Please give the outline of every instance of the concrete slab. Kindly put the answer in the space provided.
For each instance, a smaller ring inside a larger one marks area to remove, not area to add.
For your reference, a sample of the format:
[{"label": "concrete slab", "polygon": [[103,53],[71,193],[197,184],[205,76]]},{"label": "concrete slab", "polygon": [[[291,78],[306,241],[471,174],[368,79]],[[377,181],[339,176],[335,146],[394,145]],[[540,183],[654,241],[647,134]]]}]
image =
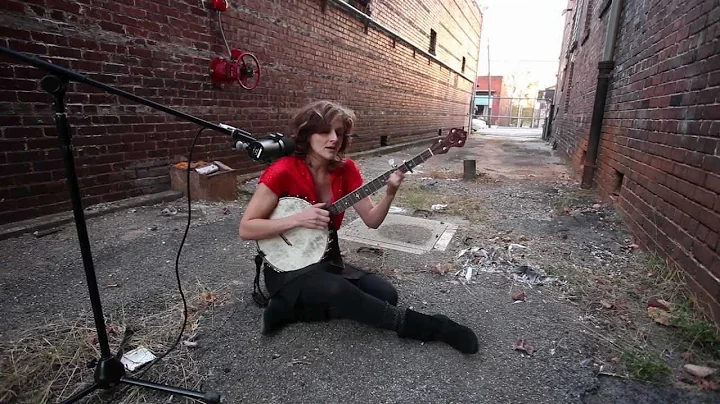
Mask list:
[{"label": "concrete slab", "polygon": [[416,254],[423,254],[433,250],[444,251],[447,247],[458,228],[457,224],[394,214],[388,214],[383,224],[377,229],[370,229],[359,218],[341,228],[339,232],[339,237],[344,240],[357,242],[377,247],[391,249]]}]

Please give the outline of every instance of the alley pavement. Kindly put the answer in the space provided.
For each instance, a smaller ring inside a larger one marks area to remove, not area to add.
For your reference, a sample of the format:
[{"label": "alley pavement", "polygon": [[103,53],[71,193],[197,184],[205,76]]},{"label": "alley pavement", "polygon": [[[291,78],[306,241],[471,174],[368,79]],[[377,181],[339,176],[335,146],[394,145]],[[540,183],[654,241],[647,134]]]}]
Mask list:
[{"label": "alley pavement", "polygon": [[[180,275],[190,300],[199,285],[215,292],[223,303],[195,324],[195,347],[178,347],[189,351],[203,380],[202,389],[220,392],[228,403],[627,403],[719,402],[717,393],[689,392],[603,375],[597,362],[598,341],[587,335],[581,309],[565,297],[562,281],[527,282],[496,266],[496,272],[480,267],[468,275],[458,257],[465,249],[518,246],[512,262],[548,276],[552,265],[579,259],[595,262],[593,251],[604,249],[618,256],[630,235],[613,215],[598,221],[580,215],[571,220],[553,215],[553,201],[564,192],[578,187],[572,173],[536,130],[518,129],[471,134],[466,146],[432,158],[406,177],[396,204],[398,214],[456,223],[459,227],[446,249],[416,254],[385,248],[372,250],[360,243],[340,240],[346,260],[387,276],[399,291],[400,304],[428,314],[441,313],[474,329],[480,340],[480,353],[466,356],[441,343],[400,339],[393,333],[344,320],[290,325],[268,337],[259,334],[260,309],[251,299],[255,245],[238,238],[238,223],[255,181],[241,184],[241,196],[236,203],[193,202],[192,223],[180,257]],[[88,219],[88,228],[104,309],[109,313],[123,312],[125,322],[133,323],[138,317],[179,303],[174,267],[188,214],[185,198],[170,202],[130,208]],[[75,229],[71,222],[43,238],[28,234],[0,241],[3,256],[0,272],[0,304],[4,309],[0,338],[11,341],[27,329],[61,318],[72,318],[89,314],[90,307]],[[389,158],[399,163],[423,151],[422,145],[386,155],[356,159],[367,182],[389,168]],[[469,185],[462,181],[463,160],[475,159],[479,177]],[[522,290],[527,296],[523,301],[514,301],[510,296]],[[345,225],[358,217],[351,208],[346,215]],[[152,395],[149,402],[165,402],[165,395]],[[535,349],[516,349],[519,340]],[[434,210],[432,204],[446,204]],[[609,265],[613,258],[602,257]]]}]

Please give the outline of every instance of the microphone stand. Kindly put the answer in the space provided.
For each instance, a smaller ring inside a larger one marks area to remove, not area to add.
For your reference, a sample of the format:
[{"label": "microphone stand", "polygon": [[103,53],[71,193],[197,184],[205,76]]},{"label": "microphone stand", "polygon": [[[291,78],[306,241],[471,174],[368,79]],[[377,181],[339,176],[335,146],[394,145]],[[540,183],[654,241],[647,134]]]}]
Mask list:
[{"label": "microphone stand", "polygon": [[[11,55],[39,68],[52,72],[42,79],[40,85],[43,90],[54,96],[55,121],[67,175],[67,180],[89,292],[101,355],[100,359],[91,361],[90,368],[95,364],[94,383],[63,402],[72,404],[98,389],[110,389],[122,384],[138,386],[197,399],[207,403],[220,403],[220,394],[213,392],[200,392],[156,383],[126,376],[124,367],[119,358],[111,353],[109,345],[97,282],[74,162],[70,130],[66,112],[64,99],[68,82],[72,80],[94,86],[112,93],[198,124],[207,128],[232,136],[235,147],[241,146],[247,148],[253,145],[262,151],[262,145],[247,132],[227,125],[217,125],[96,81],[70,70],[1,46],[0,53]],[[189,171],[191,162],[187,162]],[[261,153],[254,153],[259,157]]]}]

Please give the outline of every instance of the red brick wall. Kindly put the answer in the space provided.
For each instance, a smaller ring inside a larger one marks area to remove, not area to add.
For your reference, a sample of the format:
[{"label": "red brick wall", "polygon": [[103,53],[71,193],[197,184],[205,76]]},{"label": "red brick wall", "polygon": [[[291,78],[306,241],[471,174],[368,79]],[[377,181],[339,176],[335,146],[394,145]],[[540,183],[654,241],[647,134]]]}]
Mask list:
[{"label": "red brick wall", "polygon": [[[708,312],[720,322],[720,196],[720,4],[715,0],[658,0],[636,2],[624,1],[620,18],[615,61],[603,125],[595,184],[602,194],[614,198],[632,230],[644,245],[662,253],[681,266],[689,276],[689,287],[697,293]],[[608,14],[598,19],[598,9],[605,1],[595,0],[588,39],[573,52],[574,70],[572,77],[555,101],[560,110],[554,125],[554,139],[579,169],[586,146],[597,75],[597,64],[601,57]],[[563,80],[559,78],[558,89]]]},{"label": "red brick wall", "polygon": [[[206,120],[231,124],[261,136],[273,131],[285,132],[293,110],[310,100],[325,98],[340,101],[358,113],[356,151],[380,146],[379,136],[389,136],[388,144],[436,134],[439,129],[467,126],[473,83],[431,61],[373,29],[366,31],[363,22],[330,4],[323,14],[321,0],[280,1],[231,0],[231,9],[221,15],[224,31],[230,46],[254,53],[264,67],[261,85],[250,93],[236,85],[222,90],[213,87],[208,74],[210,59],[227,53],[219,31],[216,12],[208,10],[202,0],[3,0],[0,4],[0,45],[39,56],[84,74],[96,80]],[[71,83],[67,101],[84,206],[169,189],[168,166],[184,157],[199,126],[83,84]],[[0,224],[69,209],[63,164],[54,127],[51,96],[39,90],[39,81],[45,73],[12,58],[0,55]],[[411,1],[383,1],[400,11],[404,19],[391,28],[422,44],[421,30],[429,36],[430,14],[424,9],[432,4],[433,17],[438,19],[438,58],[460,71],[462,56],[466,58],[465,76],[476,77],[481,13],[471,0],[446,0],[421,7],[407,7]],[[205,130],[195,149],[197,159],[218,159],[246,174],[263,168],[242,154],[230,151],[229,137]],[[383,24],[383,12],[372,12]]]}]

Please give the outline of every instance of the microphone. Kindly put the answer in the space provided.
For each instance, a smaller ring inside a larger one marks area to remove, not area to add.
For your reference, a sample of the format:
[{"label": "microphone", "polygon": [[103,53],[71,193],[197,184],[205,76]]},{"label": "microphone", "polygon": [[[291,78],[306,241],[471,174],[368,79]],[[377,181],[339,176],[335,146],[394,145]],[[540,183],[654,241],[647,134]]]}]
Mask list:
[{"label": "microphone", "polygon": [[226,124],[221,123],[217,125],[233,137],[233,150],[240,150],[244,149],[248,151],[248,154],[251,159],[268,163],[275,159],[293,154],[295,150],[295,143],[292,138],[286,137],[280,133],[272,133],[265,138],[256,139],[248,132]]},{"label": "microphone", "polygon": [[268,163],[275,159],[293,154],[295,150],[295,143],[293,139],[285,136],[280,133],[271,133],[268,137],[259,139],[250,143],[246,148],[251,159]]}]

